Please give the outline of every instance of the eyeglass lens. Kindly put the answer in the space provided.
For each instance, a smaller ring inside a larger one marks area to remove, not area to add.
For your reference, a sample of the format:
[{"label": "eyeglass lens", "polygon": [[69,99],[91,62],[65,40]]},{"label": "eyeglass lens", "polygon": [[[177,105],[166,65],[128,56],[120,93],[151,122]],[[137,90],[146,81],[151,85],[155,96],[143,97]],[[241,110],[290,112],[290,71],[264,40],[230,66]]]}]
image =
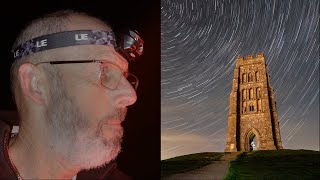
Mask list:
[{"label": "eyeglass lens", "polygon": [[137,77],[132,74],[125,72],[124,74],[117,66],[110,64],[106,64],[108,65],[104,65],[102,71],[102,78],[101,76],[102,85],[103,85],[108,88],[114,90],[112,89],[116,89],[121,79],[123,75],[133,87],[136,91],[138,86],[138,81]]}]

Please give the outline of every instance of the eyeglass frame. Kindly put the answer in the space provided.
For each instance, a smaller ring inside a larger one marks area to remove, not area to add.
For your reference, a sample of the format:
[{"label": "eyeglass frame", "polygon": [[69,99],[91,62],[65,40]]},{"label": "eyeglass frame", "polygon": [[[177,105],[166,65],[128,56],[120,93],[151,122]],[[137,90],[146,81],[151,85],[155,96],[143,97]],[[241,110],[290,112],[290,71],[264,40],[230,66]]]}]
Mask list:
[{"label": "eyeglass frame", "polygon": [[[119,66],[114,63],[111,62],[107,60],[70,60],[66,61],[52,61],[40,62],[33,65],[37,65],[45,63],[48,63],[52,65],[61,64],[71,64],[88,63],[98,63],[102,64],[107,63],[111,64],[115,66],[121,70],[123,69],[119,67]],[[126,79],[133,87],[135,90],[136,92],[139,84],[139,79],[134,75],[126,71],[123,71],[123,74],[122,74]],[[127,76],[130,75],[134,77],[135,79],[136,80],[134,85],[128,81]],[[117,88],[121,79],[119,81],[117,84],[117,86],[113,89],[104,85],[102,82],[101,75],[100,77],[100,82],[102,86],[108,89],[113,90]]]}]

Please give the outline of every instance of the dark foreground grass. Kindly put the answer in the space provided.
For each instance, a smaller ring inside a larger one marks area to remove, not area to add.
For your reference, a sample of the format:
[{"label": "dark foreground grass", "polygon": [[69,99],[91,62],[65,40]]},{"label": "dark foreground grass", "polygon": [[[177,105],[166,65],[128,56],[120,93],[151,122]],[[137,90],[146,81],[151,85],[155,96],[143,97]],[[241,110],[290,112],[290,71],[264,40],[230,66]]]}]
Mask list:
[{"label": "dark foreground grass", "polygon": [[271,150],[269,151],[258,151],[251,153],[250,152],[239,155],[237,159],[231,162],[229,172],[225,179],[229,180],[235,179],[240,180],[263,179],[269,179],[267,180],[280,179],[300,180],[307,179],[320,179],[320,151],[300,150]]},{"label": "dark foreground grass", "polygon": [[207,152],[205,153],[200,153],[188,155],[181,156],[161,161],[161,178],[169,176],[178,173],[180,173],[200,168],[201,167],[205,166],[213,162],[214,161],[219,160],[224,153],[219,153]]}]

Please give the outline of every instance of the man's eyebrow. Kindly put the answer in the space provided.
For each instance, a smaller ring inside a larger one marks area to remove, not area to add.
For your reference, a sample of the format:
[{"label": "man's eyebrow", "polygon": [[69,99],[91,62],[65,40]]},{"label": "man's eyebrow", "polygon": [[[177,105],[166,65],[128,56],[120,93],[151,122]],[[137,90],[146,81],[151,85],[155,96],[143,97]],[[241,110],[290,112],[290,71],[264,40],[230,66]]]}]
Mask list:
[{"label": "man's eyebrow", "polygon": [[109,62],[116,65],[116,66],[120,67],[123,71],[128,72],[128,64],[127,60],[114,54],[110,53],[111,54],[104,54],[100,56],[95,56],[98,57],[94,60],[99,60]]},{"label": "man's eyebrow", "polygon": [[122,71],[127,72],[128,72],[128,65],[122,67],[122,66],[114,62],[108,60],[102,59],[101,62],[102,64],[106,64],[110,63],[110,64],[114,65],[122,70]]}]

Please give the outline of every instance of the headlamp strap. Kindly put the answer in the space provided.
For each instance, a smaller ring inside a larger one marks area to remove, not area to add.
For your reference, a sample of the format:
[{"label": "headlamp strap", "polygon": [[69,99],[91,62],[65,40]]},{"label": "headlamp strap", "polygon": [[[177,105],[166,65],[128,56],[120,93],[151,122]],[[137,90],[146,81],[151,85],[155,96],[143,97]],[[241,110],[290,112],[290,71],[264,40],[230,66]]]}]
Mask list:
[{"label": "headlamp strap", "polygon": [[76,30],[72,31],[67,31],[50,34],[34,38],[20,45],[12,51],[14,58],[14,60],[19,59],[25,56],[41,51],[58,48],[63,47],[78,45],[86,45],[90,44],[101,45],[108,45],[117,48],[115,35],[112,31],[92,30]]}]

